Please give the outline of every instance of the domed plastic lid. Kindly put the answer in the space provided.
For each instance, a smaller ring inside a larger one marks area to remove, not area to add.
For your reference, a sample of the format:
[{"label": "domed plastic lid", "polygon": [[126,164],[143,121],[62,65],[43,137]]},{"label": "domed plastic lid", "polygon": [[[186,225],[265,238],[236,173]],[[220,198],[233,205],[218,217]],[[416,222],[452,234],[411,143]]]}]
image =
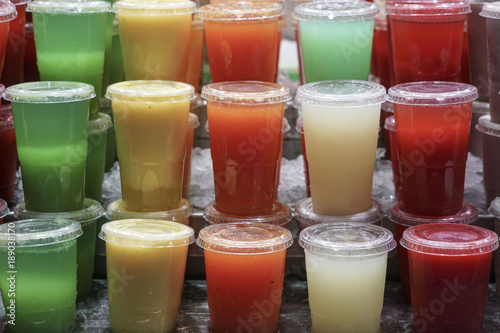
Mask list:
[{"label": "domed plastic lid", "polygon": [[175,222],[162,220],[146,219],[124,219],[105,223],[102,227],[99,236],[103,241],[128,246],[164,248],[171,247],[186,246],[194,242],[194,231],[191,227]]},{"label": "domed plastic lid", "polygon": [[62,13],[72,13],[77,14],[86,13],[109,12],[111,8],[111,4],[105,1],[32,1],[27,6],[26,11],[31,12],[39,12]]},{"label": "domed plastic lid", "polygon": [[305,224],[312,225],[326,223],[354,222],[371,224],[380,222],[384,215],[383,211],[378,201],[372,200],[372,207],[366,211],[361,213],[343,216],[332,216],[322,215],[314,213],[311,197],[297,203],[294,210],[296,219]]},{"label": "domed plastic lid", "polygon": [[376,4],[366,1],[315,1],[301,4],[295,7],[293,17],[299,20],[318,21],[342,22],[357,21],[361,21],[374,18],[379,13],[379,9]]},{"label": "domed plastic lid", "polygon": [[0,247],[7,247],[12,240],[11,238],[14,233],[15,237],[15,247],[28,247],[41,246],[59,243],[75,239],[83,234],[80,223],[72,220],[62,219],[31,219],[5,223],[0,226]]},{"label": "domed plastic lid", "polygon": [[193,113],[190,112],[189,114],[188,121],[188,129],[195,129],[200,126],[199,119],[197,115]]},{"label": "domed plastic lid", "polygon": [[13,123],[13,119],[12,112],[10,111],[3,111],[1,112],[0,113],[0,130],[13,129],[14,127]]},{"label": "domed plastic lid", "polygon": [[153,102],[151,103],[178,102],[191,100],[196,97],[194,93],[194,87],[188,84],[174,81],[152,80],[136,80],[134,81],[129,81],[119,82],[108,86],[105,97],[114,101],[127,102]]},{"label": "domed plastic lid", "polygon": [[15,5],[9,1],[5,1],[0,3],[0,22],[10,21],[16,18],[17,17],[17,13]]},{"label": "domed plastic lid", "polygon": [[482,116],[478,119],[478,123],[476,125],[476,129],[481,132],[488,135],[498,137],[500,137],[500,124],[494,123],[491,120],[491,116],[488,114]]},{"label": "domed plastic lid", "polygon": [[89,120],[88,130],[88,134],[96,134],[101,133],[106,131],[113,126],[113,123],[110,115],[103,113],[99,113],[99,117],[98,118],[93,120]]},{"label": "domed plastic lid", "polygon": [[383,104],[382,102],[381,110],[387,112],[394,113],[394,107],[393,103],[389,102],[384,102]]},{"label": "domed plastic lid", "polygon": [[390,116],[385,119],[384,128],[390,131],[395,132],[395,124],[396,124],[395,120],[395,116]]},{"label": "domed plastic lid", "polygon": [[500,2],[494,2],[490,3],[485,3],[482,8],[482,10],[479,15],[487,18],[500,19]]},{"label": "domed plastic lid", "polygon": [[496,197],[491,203],[489,209],[488,207],[488,212],[496,218],[500,218],[500,197]]},{"label": "domed plastic lid", "polygon": [[392,222],[405,226],[414,226],[423,224],[436,223],[472,224],[479,218],[479,214],[477,208],[471,204],[464,201],[460,212],[454,215],[449,216],[433,217],[421,216],[410,214],[404,211],[403,202],[399,202],[394,205],[389,214],[388,217]]},{"label": "domed plastic lid", "polygon": [[222,82],[205,85],[202,89],[201,97],[209,101],[232,104],[258,105],[259,104],[271,104],[285,102],[292,99],[289,89],[282,85],[274,83],[255,81],[233,81],[229,82]]},{"label": "domed plastic lid", "polygon": [[9,214],[9,210],[8,205],[6,201],[2,199],[0,199],[0,218],[2,218]]},{"label": "domed plastic lid", "polygon": [[390,101],[397,104],[424,105],[440,105],[459,104],[474,101],[478,96],[477,88],[471,85],[462,83],[442,81],[423,81],[421,82],[414,82],[399,84],[390,88],[388,94],[389,92]]},{"label": "domed plastic lid", "polygon": [[22,203],[18,204],[14,209],[15,216],[19,219],[42,219],[46,220],[65,219],[71,220],[82,223],[92,221],[99,218],[104,215],[105,212],[101,205],[98,201],[88,198],[84,198],[84,208],[80,210],[68,212],[56,212],[52,213],[31,211],[26,209],[26,204]]},{"label": "domed plastic lid", "polygon": [[296,126],[295,127],[298,132],[302,134],[304,133],[303,121],[303,117],[302,116],[298,118],[296,122]]},{"label": "domed plastic lid", "polygon": [[417,20],[426,20],[425,16],[433,15],[431,16],[466,14],[471,12],[470,6],[468,2],[457,1],[453,2],[445,1],[435,1],[415,0],[413,1],[393,1],[386,3],[385,10],[388,15],[411,16]]},{"label": "domed plastic lid", "polygon": [[107,218],[111,220],[134,219],[151,219],[172,221],[182,223],[193,214],[193,207],[190,201],[185,199],[181,199],[179,208],[166,211],[154,212],[135,212],[127,210],[126,204],[122,199],[115,201],[108,205],[106,213]]},{"label": "domed plastic lid", "polygon": [[324,223],[308,227],[300,233],[299,243],[305,250],[320,254],[344,257],[356,257],[377,255],[389,252],[396,247],[396,243],[391,232],[383,227],[369,224],[355,223]]},{"label": "domed plastic lid", "polygon": [[252,216],[229,214],[221,212],[216,209],[215,201],[207,205],[204,211],[203,216],[205,220],[212,224],[242,223],[250,222],[261,223],[283,226],[290,222],[292,218],[291,210],[287,205],[277,201],[274,202],[272,209],[270,212],[264,215],[256,215]]},{"label": "domed plastic lid", "polygon": [[232,1],[228,2],[223,2],[202,6],[199,11],[204,20],[242,21],[255,20],[277,20],[279,17],[284,15],[283,7],[280,3],[270,2],[238,1]]},{"label": "domed plastic lid", "polygon": [[303,103],[322,106],[339,106],[343,107],[348,106],[364,106],[368,105],[379,104],[387,100],[386,89],[382,85],[367,81],[349,80],[332,80],[330,81],[322,81],[310,83],[300,86],[297,91],[297,100]]},{"label": "domed plastic lid", "polygon": [[192,1],[181,1],[159,0],[121,0],[114,3],[112,11],[118,14],[150,15],[170,15],[189,14],[195,12],[196,4]]},{"label": "domed plastic lid", "polygon": [[206,250],[226,253],[243,254],[270,253],[284,250],[291,246],[293,242],[292,233],[287,229],[279,226],[262,223],[232,223],[228,224],[216,224],[201,229],[196,242],[199,246]]},{"label": "domed plastic lid", "polygon": [[476,101],[473,102],[472,111],[474,113],[486,114],[490,112],[490,104],[486,102],[481,102],[476,100]]},{"label": "domed plastic lid", "polygon": [[5,100],[13,102],[32,103],[43,103],[45,104],[52,103],[71,102],[90,99],[96,96],[93,85],[77,82],[53,81],[40,81],[38,82],[31,82],[23,83],[11,86],[6,89],[3,96]]},{"label": "domed plastic lid", "polygon": [[405,230],[400,241],[401,245],[408,249],[408,250],[427,254],[440,255],[457,256],[472,255],[491,252],[498,248],[499,244],[498,235],[492,231],[476,226],[460,224],[440,223],[431,223],[412,227]]}]

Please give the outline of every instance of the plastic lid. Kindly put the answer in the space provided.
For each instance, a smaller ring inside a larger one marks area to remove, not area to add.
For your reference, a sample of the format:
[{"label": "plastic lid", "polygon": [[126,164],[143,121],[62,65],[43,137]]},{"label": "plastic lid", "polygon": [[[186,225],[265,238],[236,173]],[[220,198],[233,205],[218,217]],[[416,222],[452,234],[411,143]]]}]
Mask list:
[{"label": "plastic lid", "polygon": [[0,114],[0,130],[12,129],[14,128],[13,121],[12,112],[10,111],[2,111]]},{"label": "plastic lid", "polygon": [[270,253],[285,250],[293,244],[293,240],[292,233],[287,229],[279,226],[262,223],[232,223],[230,224],[216,224],[201,229],[196,242],[203,249],[217,252],[243,254]]},{"label": "plastic lid", "polygon": [[148,219],[126,219],[104,223],[98,236],[103,240],[110,243],[120,244],[128,246],[143,247],[151,247],[160,248],[186,246],[194,242],[194,230],[189,226],[175,222],[162,220]]},{"label": "plastic lid", "polygon": [[305,250],[319,254],[346,257],[356,257],[377,255],[389,252],[396,247],[396,242],[391,232],[383,227],[369,224],[355,223],[344,223],[324,223],[311,226],[303,230],[300,234],[299,239],[299,243]]},{"label": "plastic lid", "polygon": [[86,13],[90,13],[109,12],[111,8],[111,3],[104,1],[32,1],[27,6],[26,11],[30,12],[73,13],[77,14]]},{"label": "plastic lid", "polygon": [[422,19],[424,20],[430,16],[454,15],[461,14],[466,14],[471,12],[470,6],[468,2],[456,1],[433,1],[418,0],[414,1],[393,1],[386,3],[385,10],[388,15],[409,16],[419,20]]},{"label": "plastic lid", "polygon": [[6,201],[2,199],[0,199],[0,218],[2,218],[9,214],[9,210],[8,205]]},{"label": "plastic lid", "polygon": [[23,83],[11,86],[6,89],[3,96],[5,100],[13,102],[32,103],[51,103],[72,102],[90,99],[96,96],[93,85],[77,82],[53,81],[40,81],[38,82],[33,82]]},{"label": "plastic lid", "polygon": [[295,215],[296,219],[305,224],[312,225],[326,223],[353,222],[373,224],[378,222],[384,217],[384,213],[378,201],[372,200],[372,207],[368,210],[364,212],[356,214],[343,216],[332,216],[322,215],[314,213],[311,198],[306,198],[295,205]]},{"label": "plastic lid", "polygon": [[394,205],[389,214],[388,218],[394,223],[401,225],[410,227],[411,226],[434,223],[443,223],[466,224],[473,224],[479,217],[478,211],[476,207],[464,201],[460,212],[454,215],[437,217],[413,215],[405,212],[404,209],[403,202],[399,202]]},{"label": "plastic lid", "polygon": [[478,95],[477,88],[471,85],[462,83],[441,81],[424,81],[420,82],[414,82],[399,84],[390,88],[388,93],[391,102],[398,104],[425,105],[443,105],[467,103],[477,99]]},{"label": "plastic lid", "polygon": [[103,113],[99,113],[99,117],[98,118],[93,120],[89,120],[88,130],[88,134],[96,134],[101,133],[106,131],[113,126],[113,123],[111,118],[112,117],[107,114]]},{"label": "plastic lid", "polygon": [[195,129],[199,127],[200,125],[198,116],[195,114],[190,112],[188,118],[188,129]]},{"label": "plastic lid", "polygon": [[105,97],[114,101],[129,102],[155,102],[159,103],[170,102],[180,102],[194,99],[196,97],[194,93],[194,87],[188,84],[174,81],[150,80],[138,80],[134,81],[126,81],[113,84],[108,87]]},{"label": "plastic lid", "polygon": [[0,22],[10,21],[16,18],[17,16],[17,12],[14,4],[9,1],[2,1],[0,5]]},{"label": "plastic lid", "polygon": [[387,21],[387,14],[383,13],[379,13],[375,18],[375,30],[386,31],[388,30]]},{"label": "plastic lid", "polygon": [[216,207],[215,201],[208,204],[204,211],[203,216],[205,220],[212,224],[239,223],[252,222],[265,223],[275,225],[283,226],[290,222],[292,218],[291,210],[287,205],[277,201],[274,202],[272,209],[270,212],[264,215],[256,215],[252,216],[244,215],[227,214],[217,210]]},{"label": "plastic lid", "polygon": [[480,117],[479,118],[476,127],[477,130],[483,133],[491,136],[500,137],[500,124],[494,123],[491,120],[491,116],[488,114]]},{"label": "plastic lid", "polygon": [[7,247],[10,242],[12,242],[11,238],[14,233],[15,237],[15,247],[30,247],[47,245],[59,243],[75,239],[83,234],[83,233],[80,223],[72,220],[62,219],[30,219],[19,221],[11,222],[0,225],[0,247]]},{"label": "plastic lid", "polygon": [[122,0],[114,3],[112,11],[118,14],[150,15],[172,15],[189,14],[195,11],[196,4],[192,1],[182,1],[160,0]]},{"label": "plastic lid", "polygon": [[106,213],[107,218],[111,220],[136,219],[145,219],[164,220],[177,222],[181,222],[181,223],[191,216],[193,212],[193,207],[190,201],[185,199],[181,199],[180,204],[178,208],[166,211],[154,212],[135,212],[127,210],[126,204],[122,199],[115,201],[108,205]]},{"label": "plastic lid", "polygon": [[479,15],[487,18],[500,19],[500,2],[495,2],[491,3],[485,3],[483,6],[482,10]]},{"label": "plastic lid", "polygon": [[473,113],[477,113],[486,114],[490,112],[490,104],[486,102],[481,102],[476,100],[475,102],[474,100],[472,107],[472,111]]},{"label": "plastic lid", "polygon": [[282,85],[274,83],[255,81],[232,81],[230,82],[222,82],[205,85],[202,89],[201,97],[209,101],[232,104],[258,105],[259,104],[271,104],[285,102],[291,100],[292,97],[288,88]]},{"label": "plastic lid", "polygon": [[360,21],[372,19],[379,13],[379,9],[376,4],[366,1],[315,1],[301,4],[295,7],[293,17],[299,20],[318,21],[341,22]]},{"label": "plastic lid", "polygon": [[496,218],[500,218],[500,197],[496,197],[491,203],[489,209],[488,207],[488,212]]},{"label": "plastic lid", "polygon": [[80,210],[68,212],[56,212],[52,213],[31,211],[26,209],[26,205],[24,202],[17,205],[14,209],[15,216],[19,219],[39,219],[48,220],[63,219],[67,219],[82,223],[92,221],[99,218],[104,215],[105,212],[101,205],[98,201],[88,198],[84,198],[84,208]]},{"label": "plastic lid", "polygon": [[383,104],[382,102],[381,110],[387,112],[394,113],[394,107],[393,103],[389,102],[384,102]]},{"label": "plastic lid", "polygon": [[197,12],[193,14],[191,25],[191,29],[194,30],[203,30],[204,28],[204,21],[202,16],[200,12]]},{"label": "plastic lid", "polygon": [[195,110],[200,108],[206,105],[206,101],[205,100],[201,98],[200,94],[196,93],[194,93],[194,97],[191,101],[190,106],[190,110]]},{"label": "plastic lid", "polygon": [[470,225],[443,223],[432,223],[412,227],[405,230],[400,241],[401,245],[411,251],[423,253],[427,254],[455,256],[472,255],[491,252],[499,247],[498,235],[492,231],[479,227]]},{"label": "plastic lid", "polygon": [[393,116],[390,116],[385,119],[384,128],[390,131],[395,132],[395,116],[391,115]]},{"label": "plastic lid", "polygon": [[333,80],[331,81],[325,81],[315,82],[300,86],[297,91],[297,99],[302,103],[323,106],[361,106],[379,104],[387,100],[386,89],[381,85],[373,82],[353,80]]},{"label": "plastic lid", "polygon": [[204,20],[243,21],[254,20],[252,21],[272,20],[276,20],[285,13],[283,7],[280,3],[257,2],[249,1],[231,1],[229,2],[223,2],[202,6],[199,11]]},{"label": "plastic lid", "polygon": [[298,118],[296,122],[296,126],[295,127],[298,132],[302,134],[304,133],[303,121],[303,117],[302,116]]},{"label": "plastic lid", "polygon": [[23,5],[28,3],[32,1],[33,0],[8,0],[12,3],[17,6],[19,5]]}]

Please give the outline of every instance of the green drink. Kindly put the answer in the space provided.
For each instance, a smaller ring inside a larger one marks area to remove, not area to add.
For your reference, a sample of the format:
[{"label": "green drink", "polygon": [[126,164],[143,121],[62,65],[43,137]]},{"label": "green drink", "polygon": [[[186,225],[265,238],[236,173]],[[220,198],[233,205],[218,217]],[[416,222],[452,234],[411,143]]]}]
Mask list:
[{"label": "green drink", "polygon": [[88,111],[90,98],[95,96],[93,87],[85,83],[71,82],[33,82],[10,86],[5,93],[5,99],[11,102],[14,121],[17,148],[22,174],[24,193],[27,209],[34,211],[45,212],[74,211],[83,208],[84,191],[85,165],[87,153]]},{"label": "green drink", "polygon": [[89,121],[88,140],[88,150],[86,163],[85,182],[85,193],[87,198],[91,198],[95,200],[100,201],[102,197],[102,188],[104,176],[106,156],[108,130],[112,125],[112,121],[110,116],[104,113],[100,113],[99,118]]},{"label": "green drink", "polygon": [[110,4],[104,1],[74,2],[62,2],[36,1],[28,4],[27,11],[33,11],[33,20],[38,68],[40,73],[41,80],[56,81],[64,80],[69,81],[83,82],[93,85],[97,96],[90,101],[90,119],[97,119],[100,107],[99,98],[101,94],[104,63],[107,15],[110,9]]},{"label": "green drink", "polygon": [[96,244],[97,220],[104,215],[104,210],[98,201],[86,198],[84,202],[84,208],[76,211],[55,213],[47,213],[31,211],[27,210],[25,203],[18,204],[15,208],[15,213],[18,219],[36,219],[47,220],[66,219],[79,222],[83,232],[82,236],[77,239],[77,299],[82,299],[88,296],[92,289],[92,281],[94,269],[94,259]]},{"label": "green drink", "polygon": [[319,81],[344,79],[367,80],[369,75],[374,27],[374,18],[379,12],[377,5],[364,1],[357,2],[331,2],[305,3],[295,7],[294,17],[299,20],[299,27],[303,66],[307,83]]},{"label": "green drink", "polygon": [[0,226],[0,286],[2,290],[3,303],[7,313],[7,325],[12,332],[19,332],[56,333],[70,331],[74,325],[75,313],[77,262],[77,237],[81,235],[82,231],[79,223],[68,220],[26,220],[7,223]]},{"label": "green drink", "polygon": [[110,62],[109,77],[109,85],[113,84],[118,82],[125,81],[125,75],[123,63],[123,59],[120,38],[119,34],[118,21],[114,20],[113,24],[112,45],[110,58],[111,58]]}]

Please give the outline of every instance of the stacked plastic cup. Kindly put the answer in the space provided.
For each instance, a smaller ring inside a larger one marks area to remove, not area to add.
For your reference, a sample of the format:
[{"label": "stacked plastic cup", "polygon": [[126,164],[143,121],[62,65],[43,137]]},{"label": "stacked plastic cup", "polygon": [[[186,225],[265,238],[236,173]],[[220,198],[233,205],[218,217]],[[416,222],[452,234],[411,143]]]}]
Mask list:
[{"label": "stacked plastic cup", "polygon": [[497,37],[500,31],[500,2],[485,3],[480,14],[480,15],[486,18],[486,34],[487,54],[488,76],[488,81],[489,97],[491,121],[495,123],[500,123],[500,48],[500,44]]},{"label": "stacked plastic cup", "polygon": [[478,157],[482,158],[483,154],[483,149],[482,145],[483,137],[482,133],[476,128],[477,123],[478,125],[479,118],[485,115],[489,115],[490,107],[489,103],[484,102],[474,101],[473,103],[471,123],[469,143],[469,151],[474,155]]},{"label": "stacked plastic cup", "polygon": [[183,172],[183,181],[182,198],[188,199],[189,195],[189,191],[191,175],[191,158],[193,147],[195,135],[195,131],[200,125],[198,117],[196,114],[190,112],[188,120],[188,127],[186,143],[186,154]]},{"label": "stacked plastic cup", "polygon": [[486,19],[480,15],[483,7],[487,2],[482,0],[477,1],[470,1],[471,13],[467,17],[467,28],[469,48],[469,59],[471,84],[477,87],[479,96],[478,101],[488,102],[489,98],[488,77],[488,59],[487,46]]},{"label": "stacked plastic cup", "polygon": [[389,149],[390,153],[391,165],[393,173],[393,180],[395,191],[395,197],[396,201],[401,201],[401,183],[399,167],[399,160],[397,151],[396,132],[395,120],[394,116],[391,116],[385,119],[384,130],[388,134],[388,138],[385,139],[389,141]]}]

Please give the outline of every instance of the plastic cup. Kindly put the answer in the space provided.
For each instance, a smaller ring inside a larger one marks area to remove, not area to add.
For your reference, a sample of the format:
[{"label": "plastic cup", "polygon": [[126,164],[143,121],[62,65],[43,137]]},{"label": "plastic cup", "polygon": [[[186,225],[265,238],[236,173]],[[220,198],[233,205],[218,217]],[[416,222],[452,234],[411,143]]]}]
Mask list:
[{"label": "plastic cup", "polygon": [[402,199],[401,179],[399,167],[399,160],[397,150],[396,132],[395,117],[391,116],[386,119],[384,126],[385,131],[389,133],[389,138],[391,157],[391,163],[393,174],[393,180],[395,191],[395,197],[396,201],[400,201]]},{"label": "plastic cup", "polygon": [[[489,207],[488,212],[493,215],[494,219],[494,230],[498,236],[500,233],[500,198],[495,198],[491,203]],[[494,253],[494,269],[495,273],[496,291],[496,295],[500,298],[500,250],[497,249]]]},{"label": "plastic cup", "polygon": [[189,59],[187,73],[187,80],[186,82],[194,87],[196,92],[200,92],[201,75],[202,71],[203,57],[204,44],[205,36],[205,30],[203,20],[200,14],[198,13],[193,16],[193,20],[191,24],[191,39],[190,46]]},{"label": "plastic cup", "polygon": [[2,72],[4,65],[4,61],[6,54],[9,31],[10,26],[10,22],[16,18],[17,14],[15,5],[9,1],[5,1],[0,4],[0,73]]},{"label": "plastic cup", "polygon": [[460,73],[464,34],[464,25],[466,16],[471,10],[468,2],[418,1],[397,1],[386,4],[386,12],[389,16],[392,46],[392,58],[396,84],[408,82],[423,81],[458,81]]},{"label": "plastic cup", "polygon": [[26,43],[25,47],[24,70],[24,81],[29,82],[40,81],[40,75],[38,69],[36,55],[36,50],[34,38],[34,34],[33,23],[26,23],[25,32]]},{"label": "plastic cup", "polygon": [[[0,286],[3,292],[3,302],[7,316],[7,325],[12,332],[27,333],[25,332],[52,333],[69,332],[74,326],[75,316],[77,284],[77,238],[83,233],[80,224],[69,220],[59,219],[55,220],[26,220],[7,223],[0,225],[0,260],[2,269],[0,269]],[[8,252],[14,252],[15,261],[11,262],[12,253]],[[7,292],[12,289],[13,293]]]},{"label": "plastic cup", "polygon": [[497,37],[500,32],[500,2],[490,3],[484,5],[480,15],[486,18],[486,34],[488,75],[489,101],[491,107],[490,112],[492,121],[495,123],[500,123],[500,53],[500,44]]},{"label": "plastic cup", "polygon": [[158,220],[131,219],[111,222],[104,224],[99,235],[106,243],[106,255],[109,309],[110,313],[110,324],[112,332],[176,332],[178,308],[181,300],[188,247],[194,240],[194,232],[192,228],[178,223]]},{"label": "plastic cup", "polygon": [[[115,19],[115,14],[111,11],[107,13],[105,35],[105,46],[104,65],[103,70],[102,85],[103,89],[101,89],[101,94],[97,97],[104,97],[107,88],[110,84],[110,73],[112,57],[113,30],[113,27]],[[116,0],[105,0],[112,5]]]},{"label": "plastic cup", "polygon": [[116,136],[117,154],[119,159],[123,201],[127,204],[127,210],[138,212],[159,211],[167,211],[179,207],[181,201],[183,169],[186,151],[186,143],[190,102],[194,97],[194,88],[188,84],[170,81],[127,81],[114,84],[108,87],[106,97],[112,100]]},{"label": "plastic cup", "polygon": [[489,230],[474,226],[459,224],[438,223],[416,226],[408,229],[404,232],[400,243],[408,249],[408,255],[410,271],[411,300],[413,311],[413,322],[415,330],[419,332],[481,332],[487,299],[492,253],[498,246],[498,235]]},{"label": "plastic cup", "polygon": [[389,55],[389,48],[390,48],[387,24],[387,14],[380,14],[375,17],[375,26],[373,44],[373,53],[377,55],[375,56],[377,72],[376,75],[379,83],[387,89],[391,86],[390,83]]},{"label": "plastic cup", "polygon": [[85,168],[87,152],[89,101],[95,96],[94,89],[90,84],[74,82],[41,82],[24,83],[6,88],[4,99],[11,101],[18,154],[21,167],[25,201],[27,209],[40,212],[54,212],[79,210],[83,208],[85,176]]},{"label": "plastic cup", "polygon": [[249,81],[236,81],[210,84],[203,87],[201,97],[207,100],[207,110],[210,127],[210,144],[214,176],[216,209],[223,213],[249,216],[256,215],[264,215],[271,212],[274,204],[278,185],[277,171],[281,156],[280,152],[282,133],[282,126],[285,102],[292,98],[287,87],[273,83]]},{"label": "plastic cup", "polygon": [[107,145],[107,137],[109,129],[113,126],[112,120],[110,116],[104,113],[99,113],[99,117],[89,121],[88,134],[88,145],[85,176],[85,193],[86,197],[99,201],[102,199],[102,191],[105,168]]},{"label": "plastic cup", "polygon": [[469,49],[470,83],[478,88],[479,99],[477,100],[487,102],[489,99],[488,76],[488,70],[487,66],[488,62],[488,58],[486,36],[486,19],[480,15],[485,1],[470,1],[471,13],[467,17],[467,29]]},{"label": "plastic cup", "polygon": [[116,2],[113,6],[113,10],[117,15],[125,75],[126,80],[166,80],[186,82],[187,76],[191,31],[191,19],[195,6],[193,1],[145,0],[125,0]]},{"label": "plastic cup", "polygon": [[296,131],[300,133],[301,137],[302,152],[303,158],[304,167],[305,179],[305,183],[306,187],[307,197],[311,197],[310,185],[309,170],[307,158],[307,153],[306,149],[304,131],[303,122],[303,118],[299,117],[296,122]]},{"label": "plastic cup", "polygon": [[386,89],[379,84],[362,81],[337,80],[312,83],[301,86],[297,91],[297,98],[302,104],[303,119],[310,179],[312,204],[315,214],[337,216],[357,214],[368,210],[372,204],[372,184],[378,136],[381,103],[386,100]]},{"label": "plastic cup", "polygon": [[195,131],[200,125],[198,117],[196,114],[190,112],[188,120],[188,128],[186,142],[186,156],[183,171],[183,180],[182,197],[188,200],[189,196],[189,192],[191,175],[191,158],[193,147]]},{"label": "plastic cup", "polygon": [[204,20],[207,50],[212,82],[236,81],[245,80],[272,82],[276,82],[277,74],[277,57],[280,40],[278,40],[278,20],[285,14],[281,4],[272,2],[224,2],[203,6],[199,10]]},{"label": "plastic cup", "polygon": [[[105,172],[108,172],[114,165],[117,159],[116,148],[116,140],[114,126],[110,126],[107,133],[106,153],[105,168]],[[111,117],[111,122],[113,119],[113,113],[111,105],[111,101],[105,98],[101,99],[101,113],[104,113]]]},{"label": "plastic cup", "polygon": [[306,82],[344,79],[367,80],[369,75],[374,29],[374,18],[379,12],[378,5],[365,1],[351,2],[345,1],[324,2],[309,2],[296,6],[294,10],[294,17],[299,20],[299,30],[303,64]]},{"label": "plastic cup", "polygon": [[9,86],[24,82],[24,61],[26,40],[25,37],[26,13],[26,5],[30,0],[14,0],[10,2],[14,4],[17,15],[13,20],[9,22],[9,27],[3,69],[1,73],[1,81],[5,86]]},{"label": "plastic cup", "polygon": [[303,230],[300,234],[299,243],[304,249],[308,285],[309,305],[311,309],[312,331],[317,333],[338,332],[366,332],[375,333],[379,332],[384,292],[388,252],[395,248],[396,244],[390,231],[378,226],[359,223],[327,223],[314,225]]},{"label": "plastic cup", "polygon": [[210,326],[213,332],[249,332],[274,333],[279,331],[278,319],[282,296],[286,254],[286,249],[292,245],[293,241],[292,234],[288,229],[263,223],[244,223],[240,224],[222,224],[214,225],[201,229],[196,243],[204,249],[208,302],[210,314]]},{"label": "plastic cup", "polygon": [[17,154],[15,137],[13,119],[11,111],[0,111],[0,156],[2,156],[2,163],[0,163],[0,197],[10,203],[14,198],[17,163]]},{"label": "plastic cup", "polygon": [[477,130],[482,133],[483,167],[483,174],[486,203],[487,207],[497,196],[500,196],[500,174],[498,170],[498,166],[500,162],[500,124],[494,123],[489,115],[485,115],[480,117],[476,126]]},{"label": "plastic cup", "polygon": [[118,82],[125,81],[125,76],[124,69],[122,52],[119,32],[118,21],[115,19],[113,22],[112,45],[110,57],[109,82],[110,85]]},{"label": "plastic cup", "polygon": [[87,197],[84,202],[84,208],[80,210],[68,212],[49,213],[30,211],[26,209],[25,203],[21,203],[16,206],[14,210],[17,218],[22,220],[26,219],[47,220],[52,220],[65,219],[78,222],[80,223],[83,233],[77,240],[77,299],[81,300],[88,296],[92,290],[92,281],[94,269],[94,262],[96,226],[97,219],[104,215],[104,211],[100,203]]},{"label": "plastic cup", "polygon": [[0,199],[0,224],[4,223],[3,222],[3,218],[8,215],[10,211],[8,207],[8,205],[6,201],[2,199]]},{"label": "plastic cup", "polygon": [[97,95],[90,101],[89,120],[97,119],[99,113],[105,50],[105,36],[107,15],[110,10],[110,4],[104,1],[80,1],[76,2],[56,1],[36,1],[28,3],[27,10],[33,12],[33,23],[36,47],[37,63],[41,81],[71,81],[87,83],[93,86]]},{"label": "plastic cup", "polygon": [[489,115],[490,107],[489,103],[474,101],[472,108],[472,112],[470,132],[469,141],[469,152],[478,157],[482,158],[483,153],[483,149],[482,145],[483,137],[480,131],[475,127],[478,123],[480,117],[485,115]]},{"label": "plastic cup", "polygon": [[397,152],[399,159],[402,193],[402,200],[408,213],[424,216],[444,216],[457,214],[462,208],[466,162],[468,153],[468,146],[472,106],[472,101],[477,98],[477,89],[473,86],[461,83],[436,81],[434,82],[417,82],[397,85],[389,89],[389,96],[394,105],[396,124]]},{"label": "plastic cup", "polygon": [[479,216],[477,208],[470,204],[465,202],[463,203],[461,211],[455,215],[440,217],[431,217],[419,216],[407,213],[405,210],[402,202],[398,202],[393,207],[390,212],[388,217],[390,221],[394,223],[395,239],[398,244],[397,247],[397,254],[400,280],[402,285],[402,295],[410,299],[410,274],[407,249],[400,244],[403,233],[408,227],[426,224],[435,223],[471,224],[475,222]]}]

